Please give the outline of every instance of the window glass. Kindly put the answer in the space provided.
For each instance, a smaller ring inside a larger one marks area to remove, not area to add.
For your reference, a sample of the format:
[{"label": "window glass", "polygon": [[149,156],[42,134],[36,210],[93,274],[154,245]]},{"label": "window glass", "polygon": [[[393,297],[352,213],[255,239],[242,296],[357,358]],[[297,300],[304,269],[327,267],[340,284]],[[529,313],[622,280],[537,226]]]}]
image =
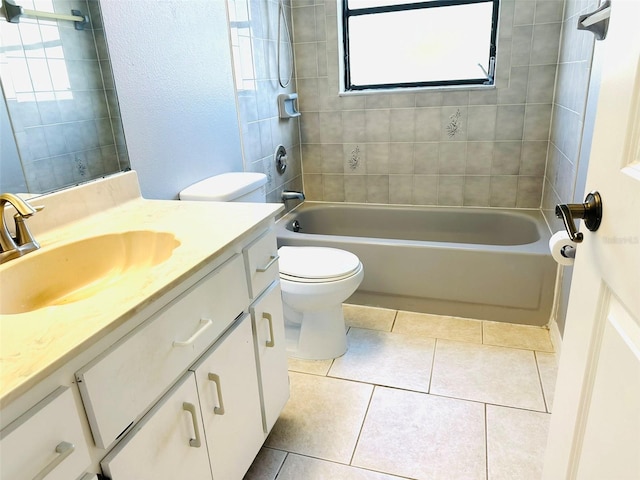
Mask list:
[{"label": "window glass", "polygon": [[[348,55],[345,59],[347,89],[382,88],[386,87],[461,84],[493,82],[487,78],[495,52],[494,1],[443,6],[442,2],[423,2],[422,5],[439,3],[437,6],[395,11],[382,11],[376,10],[372,13],[348,15],[346,28]],[[348,0],[349,8],[361,8],[411,3],[406,0]]]}]

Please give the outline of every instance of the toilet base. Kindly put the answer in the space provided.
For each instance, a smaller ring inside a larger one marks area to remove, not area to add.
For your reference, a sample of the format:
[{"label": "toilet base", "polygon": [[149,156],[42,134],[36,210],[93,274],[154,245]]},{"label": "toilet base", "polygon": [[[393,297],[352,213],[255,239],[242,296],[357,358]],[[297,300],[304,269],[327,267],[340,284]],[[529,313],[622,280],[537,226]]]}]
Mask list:
[{"label": "toilet base", "polygon": [[295,310],[285,303],[284,304],[285,335],[287,340],[287,353],[289,357],[310,360],[323,360],[335,358],[343,355],[347,350],[346,328],[341,304],[326,309],[303,312]]}]

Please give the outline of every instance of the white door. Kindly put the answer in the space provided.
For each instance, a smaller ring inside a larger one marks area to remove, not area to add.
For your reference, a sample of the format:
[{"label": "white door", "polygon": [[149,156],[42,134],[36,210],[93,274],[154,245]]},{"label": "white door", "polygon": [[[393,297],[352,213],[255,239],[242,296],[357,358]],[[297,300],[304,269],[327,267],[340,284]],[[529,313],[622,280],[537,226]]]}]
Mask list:
[{"label": "white door", "polygon": [[598,96],[586,191],[598,190],[602,196],[603,216],[599,230],[590,233],[583,226],[584,242],[578,246],[573,278],[543,478],[548,479],[640,480],[640,60],[640,0],[613,0],[607,39],[596,43],[592,81],[597,84],[599,71],[600,88],[590,90]]}]

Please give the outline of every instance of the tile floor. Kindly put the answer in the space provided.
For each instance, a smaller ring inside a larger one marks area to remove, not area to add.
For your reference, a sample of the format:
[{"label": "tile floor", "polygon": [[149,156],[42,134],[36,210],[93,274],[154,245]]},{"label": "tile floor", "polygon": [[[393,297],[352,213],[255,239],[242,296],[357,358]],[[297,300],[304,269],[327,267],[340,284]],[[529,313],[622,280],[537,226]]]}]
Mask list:
[{"label": "tile floor", "polygon": [[291,398],[244,480],[341,480],[444,479],[523,480],[540,478],[552,402],[557,363],[548,331],[542,328],[439,316],[352,305],[344,305],[345,319],[348,326],[349,349],[343,357],[327,361],[289,360]]}]

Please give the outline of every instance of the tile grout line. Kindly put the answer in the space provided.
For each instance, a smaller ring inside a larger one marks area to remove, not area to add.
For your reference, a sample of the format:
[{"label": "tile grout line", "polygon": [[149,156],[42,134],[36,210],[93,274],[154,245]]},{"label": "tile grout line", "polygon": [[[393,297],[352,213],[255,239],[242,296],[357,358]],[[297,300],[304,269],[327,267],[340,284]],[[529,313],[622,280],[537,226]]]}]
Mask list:
[{"label": "tile grout line", "polygon": [[285,457],[285,458],[290,454],[301,457],[342,466],[365,471],[369,472],[378,473],[385,475],[390,475],[396,478],[410,480],[417,480],[417,479],[380,470],[376,470],[372,468],[366,467],[356,466],[339,461],[331,460],[317,456],[295,452],[291,452],[283,450],[280,450],[288,454]]},{"label": "tile grout line", "polygon": [[436,352],[439,338],[435,338],[434,341],[432,360],[432,364],[431,366],[429,380],[429,384],[427,389],[427,393],[431,395],[431,388],[435,366],[435,362]]},{"label": "tile grout line", "polygon": [[367,407],[365,411],[359,431],[356,440],[351,457],[349,461],[349,466],[357,468],[359,467],[352,465],[358,445],[367,417],[374,394],[377,387],[376,385],[371,385],[373,386]]},{"label": "tile grout line", "polygon": [[486,402],[484,405],[485,434],[485,479],[489,480],[489,456],[488,435],[488,416],[487,411],[488,405]]},{"label": "tile grout line", "polygon": [[549,407],[546,396],[543,382],[537,355],[538,352],[534,350],[533,352],[534,354],[534,358],[538,375],[538,378],[545,408],[546,413],[551,413]]},{"label": "tile grout line", "polygon": [[393,333],[393,328],[394,330],[395,325],[399,312],[399,310],[396,310],[395,313],[392,323],[390,331],[390,333]]},{"label": "tile grout line", "polygon": [[278,477],[282,471],[284,465],[288,457],[291,452],[287,451],[285,451],[286,453],[281,464],[277,471],[275,477],[274,475],[274,480],[277,480]]}]

